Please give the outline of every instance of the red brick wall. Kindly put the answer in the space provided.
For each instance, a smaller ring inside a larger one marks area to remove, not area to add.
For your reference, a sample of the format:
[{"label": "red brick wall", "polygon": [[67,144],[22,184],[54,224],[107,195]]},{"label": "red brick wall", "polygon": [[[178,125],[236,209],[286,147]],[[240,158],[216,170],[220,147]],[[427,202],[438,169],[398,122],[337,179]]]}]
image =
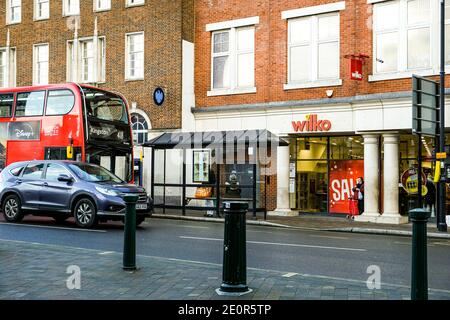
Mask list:
[{"label": "red brick wall", "polygon": [[[202,107],[223,105],[257,103],[280,101],[327,98],[325,90],[334,89],[334,97],[344,97],[376,93],[406,91],[411,89],[411,79],[368,82],[366,77],[372,73],[372,32],[371,27],[372,5],[367,4],[367,0],[346,0],[346,10],[340,11],[340,57],[340,76],[343,81],[343,86],[292,90],[283,91],[283,86],[287,81],[287,21],[281,18],[282,11],[336,2],[324,0],[300,0],[296,1],[280,0],[269,1],[265,0],[198,0],[195,6],[196,19],[195,24],[195,78],[196,107]],[[247,94],[211,97],[207,97],[207,93],[211,88],[211,33],[205,31],[205,24],[249,17],[258,15],[261,21],[255,27],[255,84],[258,92],[251,94]],[[356,81],[350,80],[349,60],[345,59],[343,55],[363,53],[371,56],[364,68],[365,81]],[[450,85],[450,77],[447,77],[447,85]]]},{"label": "red brick wall", "polygon": [[[94,30],[94,18],[98,17],[98,36],[106,36],[106,83],[98,85],[123,93],[130,103],[137,102],[138,107],[146,111],[151,121],[153,129],[181,128],[182,74],[182,38],[192,41],[193,35],[193,0],[165,0],[157,1],[147,0],[143,6],[125,8],[125,0],[113,0],[111,11],[93,13],[93,0],[80,0],[81,22],[78,37],[92,37]],[[22,0],[22,23],[6,26],[5,21],[5,0],[0,0],[0,47],[6,46],[7,27],[10,31],[11,46],[17,48],[17,86],[32,85],[32,70],[33,44],[42,43],[49,43],[49,83],[66,82],[66,42],[74,38],[74,32],[67,27],[67,20],[72,18],[62,16],[62,0],[50,0],[50,20],[33,21],[33,0]],[[145,62],[144,81],[125,81],[125,33],[144,31],[145,37]],[[155,106],[152,97],[153,91],[158,85],[166,89],[166,101],[163,107]]]}]

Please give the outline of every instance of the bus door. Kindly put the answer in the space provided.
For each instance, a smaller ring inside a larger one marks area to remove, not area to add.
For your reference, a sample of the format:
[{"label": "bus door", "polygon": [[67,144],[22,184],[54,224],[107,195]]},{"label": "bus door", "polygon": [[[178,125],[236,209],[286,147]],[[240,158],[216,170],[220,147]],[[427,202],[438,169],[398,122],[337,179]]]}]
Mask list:
[{"label": "bus door", "polygon": [[135,184],[142,187],[143,185],[143,165],[141,159],[137,158],[135,158],[134,161],[134,172]]},{"label": "bus door", "polygon": [[130,155],[120,151],[112,150],[92,150],[86,151],[86,162],[96,164],[101,166],[105,168],[116,175],[120,178],[126,181],[130,181],[132,177],[132,173],[130,171],[131,166],[130,161]]}]

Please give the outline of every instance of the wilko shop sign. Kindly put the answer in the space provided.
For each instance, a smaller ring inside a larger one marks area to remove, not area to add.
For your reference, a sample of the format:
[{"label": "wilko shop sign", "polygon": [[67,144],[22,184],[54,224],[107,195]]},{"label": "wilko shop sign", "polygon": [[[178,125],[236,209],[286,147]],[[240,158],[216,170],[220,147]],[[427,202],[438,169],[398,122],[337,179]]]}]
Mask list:
[{"label": "wilko shop sign", "polygon": [[302,121],[292,121],[292,125],[295,132],[326,132],[330,130],[332,126],[331,122],[328,120],[319,120],[317,114],[309,114],[311,115],[306,115],[306,119]]}]

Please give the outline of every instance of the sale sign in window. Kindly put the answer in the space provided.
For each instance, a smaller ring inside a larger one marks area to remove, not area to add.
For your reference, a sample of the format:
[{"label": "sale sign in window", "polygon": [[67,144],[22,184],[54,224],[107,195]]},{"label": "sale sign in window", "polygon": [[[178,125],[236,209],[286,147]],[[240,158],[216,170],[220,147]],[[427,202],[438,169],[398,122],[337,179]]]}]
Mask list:
[{"label": "sale sign in window", "polygon": [[329,213],[336,213],[349,214],[350,210],[350,203],[349,199],[354,195],[352,190],[356,185],[358,176],[363,178],[364,170],[364,160],[330,160],[329,183]]}]

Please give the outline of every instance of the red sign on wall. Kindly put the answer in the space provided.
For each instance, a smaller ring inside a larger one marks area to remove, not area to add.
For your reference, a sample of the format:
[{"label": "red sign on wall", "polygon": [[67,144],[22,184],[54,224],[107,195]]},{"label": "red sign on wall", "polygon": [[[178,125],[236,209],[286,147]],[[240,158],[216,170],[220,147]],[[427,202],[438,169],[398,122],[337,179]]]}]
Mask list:
[{"label": "red sign on wall", "polygon": [[356,181],[358,177],[364,177],[364,160],[336,160],[330,162],[329,181],[329,213],[336,213],[349,214],[350,210],[350,205],[349,198],[351,198],[353,194],[352,190],[356,185]]},{"label": "red sign on wall", "polygon": [[359,59],[350,59],[350,63],[351,77],[352,80],[357,80],[362,81],[363,79],[363,73],[362,75],[363,69],[363,61]]},{"label": "red sign on wall", "polygon": [[365,60],[369,58],[369,56],[364,54],[359,53],[361,54],[352,54],[346,55],[343,57],[350,60],[350,78],[351,80],[355,80],[362,81],[363,79],[363,67]]}]

